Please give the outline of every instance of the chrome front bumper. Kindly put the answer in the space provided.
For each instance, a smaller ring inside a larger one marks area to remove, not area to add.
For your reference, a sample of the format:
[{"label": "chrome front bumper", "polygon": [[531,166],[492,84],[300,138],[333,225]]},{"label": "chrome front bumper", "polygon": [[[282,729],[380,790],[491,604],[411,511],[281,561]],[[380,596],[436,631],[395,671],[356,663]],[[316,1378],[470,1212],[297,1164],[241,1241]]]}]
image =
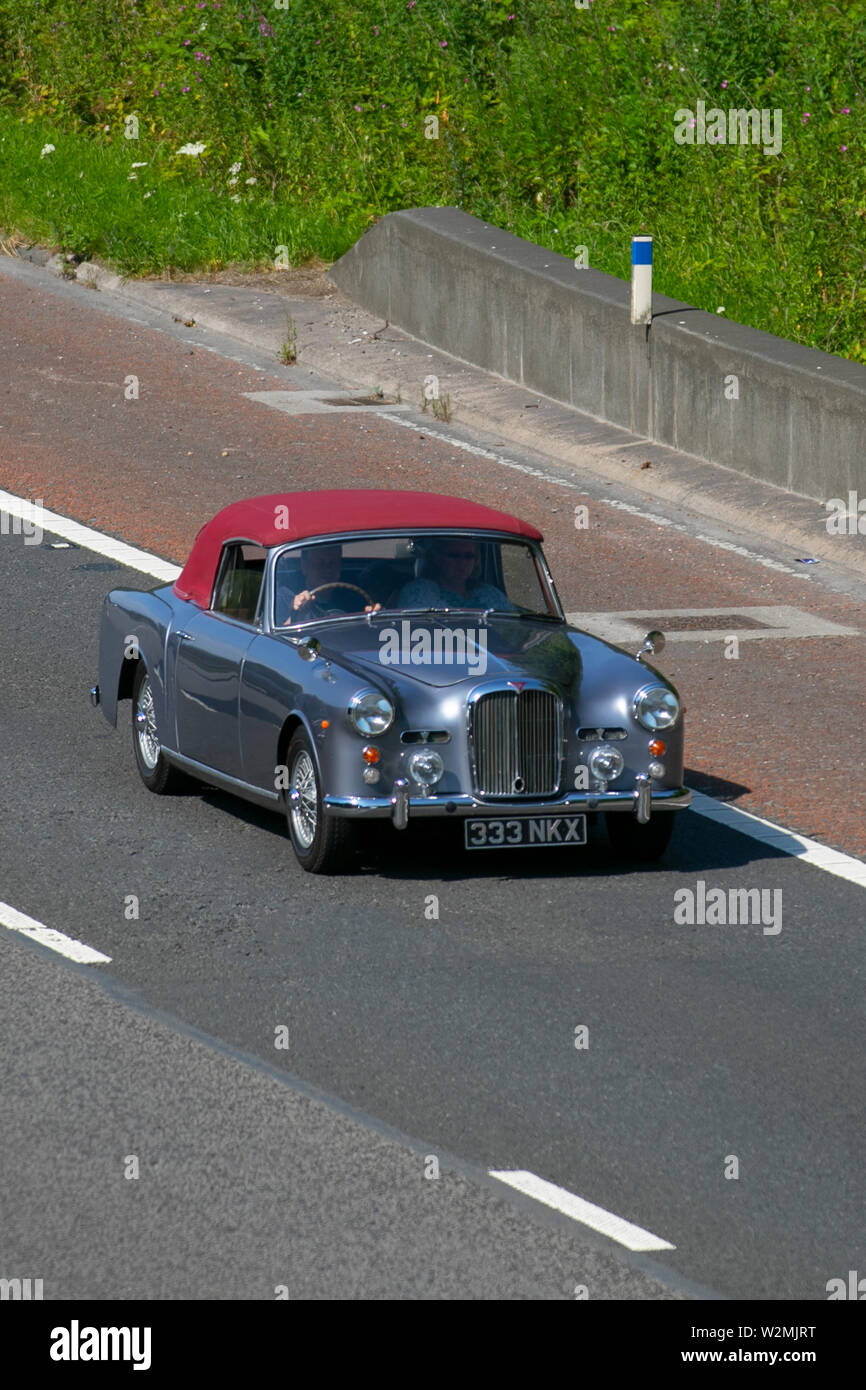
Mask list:
[{"label": "chrome front bumper", "polygon": [[404,829],[410,818],[436,816],[485,816],[498,819],[549,815],[566,810],[599,811],[632,813],[640,823],[646,823],[653,812],[685,809],[690,805],[692,794],[688,787],[654,790],[648,778],[638,778],[633,790],[600,793],[572,792],[556,799],[515,802],[494,801],[469,795],[450,796],[412,795],[406,779],[397,779],[390,796],[366,797],[348,797],[326,796],[322,799],[325,814],[350,817],[391,818],[396,828]]}]

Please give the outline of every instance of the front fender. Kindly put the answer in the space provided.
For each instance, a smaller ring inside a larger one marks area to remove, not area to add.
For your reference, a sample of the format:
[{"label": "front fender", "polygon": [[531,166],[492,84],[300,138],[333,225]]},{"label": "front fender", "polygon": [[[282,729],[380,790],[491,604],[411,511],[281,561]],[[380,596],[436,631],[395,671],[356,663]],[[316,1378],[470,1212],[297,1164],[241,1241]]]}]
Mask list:
[{"label": "front fender", "polygon": [[151,591],[114,590],[105,599],[101,616],[99,651],[99,679],[102,712],[110,724],[116,728],[119,700],[131,696],[131,679],[137,659],[143,660],[151,677],[158,728],[170,728],[165,672],[165,644],[171,617],[171,606]]}]

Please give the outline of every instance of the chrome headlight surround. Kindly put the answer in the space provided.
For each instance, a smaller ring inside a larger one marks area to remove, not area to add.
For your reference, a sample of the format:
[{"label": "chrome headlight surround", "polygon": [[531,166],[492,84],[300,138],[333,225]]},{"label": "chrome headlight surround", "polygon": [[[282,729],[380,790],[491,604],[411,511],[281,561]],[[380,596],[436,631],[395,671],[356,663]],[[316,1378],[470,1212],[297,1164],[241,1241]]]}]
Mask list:
[{"label": "chrome headlight surround", "polygon": [[681,707],[678,696],[669,687],[657,685],[643,687],[635,693],[633,704],[633,715],[637,722],[645,729],[652,732],[666,730],[673,727],[680,715]]},{"label": "chrome headlight surround", "polygon": [[365,689],[353,696],[347,713],[355,731],[364,738],[378,737],[386,732],[392,726],[395,716],[395,708],[389,698],[380,691],[373,689]]}]

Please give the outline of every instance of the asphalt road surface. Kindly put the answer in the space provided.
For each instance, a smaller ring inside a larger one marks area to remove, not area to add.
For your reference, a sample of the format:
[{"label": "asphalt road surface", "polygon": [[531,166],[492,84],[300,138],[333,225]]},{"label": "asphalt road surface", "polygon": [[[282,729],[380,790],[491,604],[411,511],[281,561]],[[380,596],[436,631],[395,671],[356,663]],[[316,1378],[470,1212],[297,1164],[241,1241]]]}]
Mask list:
[{"label": "asphalt road surface", "polygon": [[[269,1298],[284,1284],[292,1297],[412,1297],[659,1298],[824,1299],[827,1280],[864,1266],[863,886],[691,812],[681,814],[669,854],[647,871],[619,867],[600,836],[585,849],[465,854],[455,827],[368,828],[357,872],[342,878],[307,877],[296,865],[280,819],[206,787],[169,799],[149,795],[134,771],[127,704],[116,732],[85,700],[95,678],[100,604],[110,587],[152,588],[153,579],[82,546],[28,545],[5,521],[0,537],[0,901],[110,957],[106,964],[77,966],[11,931],[0,931],[0,1034],[3,1038],[0,1277],[43,1277],[46,1297]],[[744,793],[737,803],[855,855],[862,850],[859,732],[862,597],[681,536],[673,548],[645,518],[614,507],[582,556],[571,524],[574,482],[515,477],[433,441],[375,417],[280,416],[241,394],[289,380],[263,362],[190,352],[178,333],[95,309],[65,286],[23,286],[1,274],[0,332],[15,348],[0,370],[0,486],[179,562],[199,524],[232,497],[288,487],[397,485],[434,486],[522,512],[552,536],[547,551],[569,611],[780,605],[848,627],[849,634],[744,642],[748,658],[726,661],[718,642],[672,643],[661,662],[687,697],[691,785]],[[495,1181],[489,1171],[526,1171],[654,1235],[657,1249],[642,1254]],[[776,925],[679,925],[674,894],[699,883],[776,892]],[[131,420],[118,385],[136,367],[154,383],[154,403]]]}]

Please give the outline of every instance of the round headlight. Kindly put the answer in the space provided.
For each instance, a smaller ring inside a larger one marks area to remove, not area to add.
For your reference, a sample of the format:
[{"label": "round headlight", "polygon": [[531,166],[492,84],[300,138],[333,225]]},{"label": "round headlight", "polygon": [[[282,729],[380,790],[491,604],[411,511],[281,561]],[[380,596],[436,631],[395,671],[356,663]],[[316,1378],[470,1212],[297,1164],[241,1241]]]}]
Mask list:
[{"label": "round headlight", "polygon": [[442,758],[435,750],[424,748],[414,751],[410,756],[407,763],[409,774],[418,785],[426,789],[439,782],[444,772],[444,764]]},{"label": "round headlight", "polygon": [[365,690],[354,697],[349,708],[349,717],[356,731],[364,737],[374,737],[382,734],[390,728],[395,716],[394,706],[388,698],[380,692],[372,690]]},{"label": "round headlight", "polygon": [[588,768],[592,775],[607,782],[618,778],[622,773],[624,766],[624,760],[622,755],[618,750],[606,745],[602,745],[591,752],[587,761]]},{"label": "round headlight", "polygon": [[680,714],[680,702],[675,693],[669,688],[656,686],[643,689],[637,692],[634,698],[634,716],[645,729],[652,731],[671,728]]}]

